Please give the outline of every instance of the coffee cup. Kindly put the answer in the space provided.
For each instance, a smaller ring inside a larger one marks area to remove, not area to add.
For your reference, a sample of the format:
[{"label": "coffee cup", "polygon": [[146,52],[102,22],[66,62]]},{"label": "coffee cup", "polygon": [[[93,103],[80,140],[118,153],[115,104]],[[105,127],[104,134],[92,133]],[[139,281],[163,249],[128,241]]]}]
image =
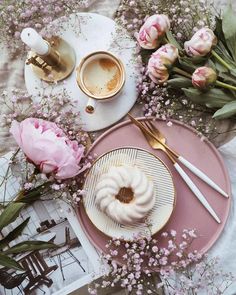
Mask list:
[{"label": "coffee cup", "polygon": [[97,102],[106,102],[116,98],[122,89],[124,85],[125,81],[125,71],[124,66],[120,59],[115,56],[109,52],[105,51],[96,51],[98,52],[93,52],[83,58],[80,63],[76,70],[76,78],[78,85],[83,93],[84,93],[88,96],[88,100],[85,111],[91,114],[95,111]]}]

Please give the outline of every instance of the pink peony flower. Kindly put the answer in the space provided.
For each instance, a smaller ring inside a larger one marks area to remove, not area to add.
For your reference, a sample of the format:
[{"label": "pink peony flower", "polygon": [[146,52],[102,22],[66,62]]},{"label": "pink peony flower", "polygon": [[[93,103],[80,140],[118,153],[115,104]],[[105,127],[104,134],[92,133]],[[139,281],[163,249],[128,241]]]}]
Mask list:
[{"label": "pink peony flower", "polygon": [[154,52],[149,60],[148,65],[148,73],[153,82],[161,84],[167,81],[169,77],[169,73],[168,69],[176,60],[178,56],[178,50],[174,45],[170,44],[166,44],[161,47],[155,52]]},{"label": "pink peony flower", "polygon": [[199,30],[192,36],[191,40],[185,42],[184,46],[186,53],[190,56],[204,56],[208,54],[211,50],[213,46],[217,44],[217,39],[212,30],[208,28],[203,28]]},{"label": "pink peony flower", "polygon": [[159,38],[161,37],[169,30],[170,26],[170,22],[167,16],[163,15],[156,14],[147,18],[147,19],[141,28],[139,32],[139,33],[134,34],[137,39],[141,47],[147,49],[154,49],[158,47],[159,43]]},{"label": "pink peony flower", "polygon": [[194,73],[192,75],[192,83],[195,88],[202,89],[202,90],[206,89],[210,86],[214,84],[216,82],[217,76],[216,72],[211,68],[204,66],[196,69]]},{"label": "pink peony flower", "polygon": [[35,164],[39,168],[42,173],[49,174],[54,174],[56,179],[65,179],[73,177],[82,172],[81,168],[79,164],[83,156],[84,150],[84,146],[79,146],[77,142],[69,140],[60,128],[55,123],[35,118],[28,118],[21,122],[13,121],[10,130],[17,143],[29,160]]}]

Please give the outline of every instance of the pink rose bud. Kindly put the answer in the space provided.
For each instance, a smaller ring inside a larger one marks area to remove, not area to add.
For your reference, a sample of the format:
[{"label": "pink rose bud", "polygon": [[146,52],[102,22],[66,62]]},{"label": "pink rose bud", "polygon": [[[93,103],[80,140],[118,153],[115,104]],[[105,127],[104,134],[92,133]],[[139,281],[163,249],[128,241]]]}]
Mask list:
[{"label": "pink rose bud", "polygon": [[161,37],[169,30],[170,26],[170,22],[167,16],[165,15],[161,15],[157,14],[149,17],[145,22],[138,33],[134,34],[137,39],[141,47],[147,49],[154,49],[158,47],[159,45],[160,37]]},{"label": "pink rose bud", "polygon": [[178,57],[178,50],[174,45],[170,44],[166,44],[161,47],[155,52],[154,52],[149,60],[148,65],[148,72],[149,76],[153,82],[161,84],[167,81],[169,77],[169,72],[168,70],[169,66],[173,65],[176,60]]},{"label": "pink rose bud", "polygon": [[35,118],[28,118],[21,122],[13,121],[10,130],[17,143],[29,160],[35,164],[43,174],[53,174],[56,179],[67,179],[75,176],[81,172],[81,168],[79,164],[84,153],[84,147],[79,145],[77,141],[72,141],[68,139],[62,130],[55,123]]},{"label": "pink rose bud", "polygon": [[204,56],[208,54],[217,43],[217,39],[212,30],[208,28],[202,28],[195,33],[191,39],[191,40],[185,42],[184,46],[186,53],[190,56]]},{"label": "pink rose bud", "polygon": [[196,69],[194,73],[192,75],[192,83],[195,88],[202,89],[202,90],[207,89],[207,88],[215,83],[217,79],[217,75],[215,71],[211,68],[204,66]]}]

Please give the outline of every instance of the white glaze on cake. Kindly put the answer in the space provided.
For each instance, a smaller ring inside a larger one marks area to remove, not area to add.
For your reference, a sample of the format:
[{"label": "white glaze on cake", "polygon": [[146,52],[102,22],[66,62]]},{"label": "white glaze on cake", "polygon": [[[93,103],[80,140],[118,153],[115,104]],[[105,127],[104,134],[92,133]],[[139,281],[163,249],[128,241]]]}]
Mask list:
[{"label": "white glaze on cake", "polygon": [[[96,186],[96,204],[99,206],[100,210],[104,212],[114,220],[122,224],[132,224],[143,219],[147,214],[153,207],[155,202],[154,190],[154,186],[152,181],[148,179],[146,175],[142,171],[136,167],[126,166],[114,166],[109,169],[107,173],[103,174]],[[116,198],[121,188],[130,188],[133,192],[133,199],[129,203],[125,203]]]}]

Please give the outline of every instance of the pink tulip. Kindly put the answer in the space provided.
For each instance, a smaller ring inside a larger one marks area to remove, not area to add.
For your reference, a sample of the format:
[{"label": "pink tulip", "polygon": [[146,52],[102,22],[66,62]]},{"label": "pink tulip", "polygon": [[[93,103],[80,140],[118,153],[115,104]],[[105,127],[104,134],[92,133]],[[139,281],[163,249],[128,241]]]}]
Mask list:
[{"label": "pink tulip", "polygon": [[216,72],[212,69],[208,67],[204,66],[196,69],[194,73],[192,75],[192,83],[195,88],[202,89],[202,90],[206,89],[210,86],[214,84],[216,82],[217,76]]},{"label": "pink tulip", "polygon": [[217,44],[217,39],[212,30],[208,28],[202,28],[195,33],[191,39],[191,40],[185,42],[184,46],[186,53],[190,56],[204,56],[208,54],[212,49],[213,46]]},{"label": "pink tulip", "polygon": [[79,165],[84,153],[84,147],[79,145],[76,141],[69,140],[64,133],[55,123],[35,118],[28,118],[21,122],[13,121],[10,130],[17,143],[29,160],[39,168],[42,173],[54,175],[56,179],[65,179],[73,177],[80,173],[82,171]]},{"label": "pink tulip", "polygon": [[161,15],[157,14],[149,17],[145,22],[138,33],[134,34],[137,39],[141,47],[147,49],[154,49],[158,47],[159,45],[160,37],[161,37],[169,30],[170,26],[170,22],[167,16],[165,15]]},{"label": "pink tulip", "polygon": [[170,44],[166,44],[160,48],[155,52],[154,52],[149,60],[148,65],[148,73],[153,82],[161,84],[167,81],[169,77],[169,73],[168,68],[175,62],[178,57],[178,50],[174,45]]}]

